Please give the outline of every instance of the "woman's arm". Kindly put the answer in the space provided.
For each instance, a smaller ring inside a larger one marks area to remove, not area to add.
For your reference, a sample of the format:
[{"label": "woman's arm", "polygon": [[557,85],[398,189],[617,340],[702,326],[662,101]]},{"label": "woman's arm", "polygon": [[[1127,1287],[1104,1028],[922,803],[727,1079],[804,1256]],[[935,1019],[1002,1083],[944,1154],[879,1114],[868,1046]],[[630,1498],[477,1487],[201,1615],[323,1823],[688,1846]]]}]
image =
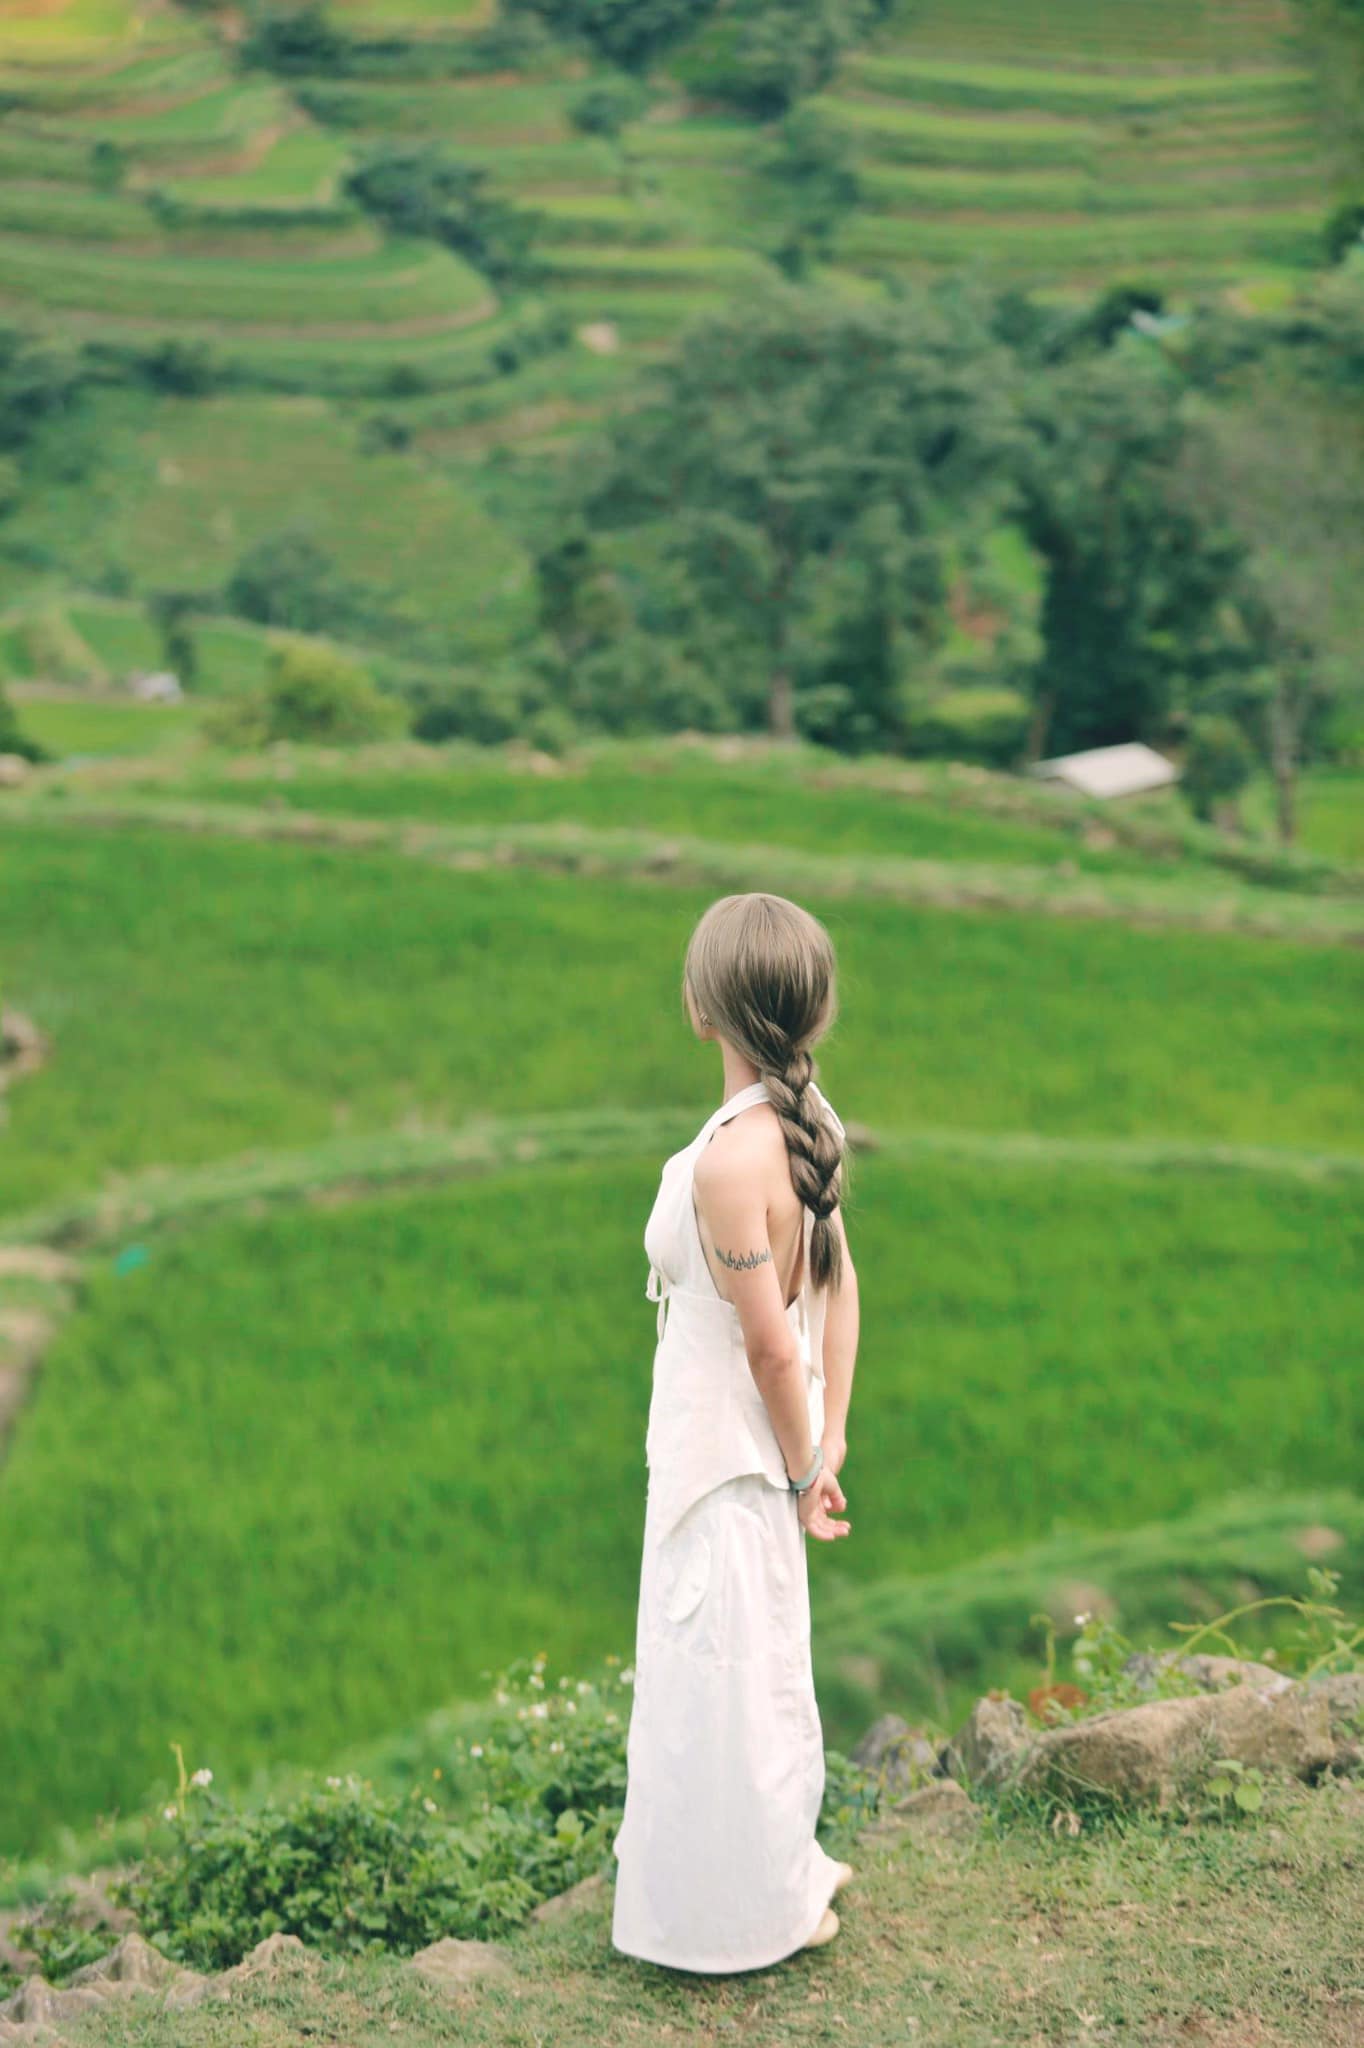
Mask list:
[{"label": "woman's arm", "polygon": [[[773,1170],[770,1146],[755,1142],[749,1134],[736,1131],[722,1150],[717,1138],[696,1162],[694,1181],[698,1209],[715,1258],[729,1270],[729,1292],[741,1324],[750,1369],[767,1408],[790,1476],[803,1475],[813,1460],[807,1393],[799,1348],[785,1311],[771,1248],[768,1221],[769,1176]],[[781,1148],[781,1165],[785,1172],[785,1147]]]},{"label": "woman's arm", "polygon": [[833,1212],[831,1220],[842,1243],[843,1267],[840,1285],[831,1289],[825,1315],[823,1356],[825,1379],[823,1443],[827,1465],[837,1472],[846,1454],[846,1432],[860,1331],[860,1303],[856,1270],[850,1255],[841,1207]]}]

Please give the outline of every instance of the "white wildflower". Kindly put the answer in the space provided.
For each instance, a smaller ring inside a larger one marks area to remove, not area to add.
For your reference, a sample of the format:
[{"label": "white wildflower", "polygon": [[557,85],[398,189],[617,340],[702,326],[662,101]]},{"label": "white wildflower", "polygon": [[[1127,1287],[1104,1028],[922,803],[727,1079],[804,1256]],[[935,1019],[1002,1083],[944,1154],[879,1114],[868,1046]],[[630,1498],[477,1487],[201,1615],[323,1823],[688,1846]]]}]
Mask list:
[{"label": "white wildflower", "polygon": [[543,1689],[545,1681],[542,1675],[536,1670],[529,1675],[528,1683],[533,1687],[537,1687]]},{"label": "white wildflower", "polygon": [[616,1723],[618,1718],[614,1712],[608,1710],[604,1717],[605,1722],[612,1724]]},{"label": "white wildflower", "polygon": [[586,1694],[592,1690],[590,1682],[585,1680],[579,1680],[577,1684],[577,1691],[581,1694]]},{"label": "white wildflower", "polygon": [[563,1753],[565,1746],[564,1741],[556,1739],[548,1745],[550,1753],[555,1754]]},{"label": "white wildflower", "polygon": [[423,1799],[424,1810],[430,1814],[434,1814],[439,1810],[436,1802],[428,1796]]},{"label": "white wildflower", "polygon": [[1091,1618],[1089,1611],[1085,1611],[1074,1616],[1074,1621],[1076,1625],[1082,1627],[1088,1624]]},{"label": "white wildflower", "polygon": [[564,1711],[569,1714],[576,1714],[576,1702],[570,1699],[564,1702]]},{"label": "white wildflower", "polygon": [[475,1743],[470,1746],[470,1755],[474,1757],[480,1757],[484,1754],[483,1745]]},{"label": "white wildflower", "polygon": [[201,1767],[192,1774],[191,1783],[198,1787],[205,1787],[211,1783],[213,1778],[213,1771],[206,1767]]},{"label": "white wildflower", "polygon": [[177,1807],[173,1804],[169,1804],[163,1809],[164,1817],[168,1820],[174,1820],[177,1816]]},{"label": "white wildflower", "polygon": [[621,1683],[627,1685],[632,1683],[635,1675],[633,1667],[629,1667],[620,1671],[619,1678]]},{"label": "white wildflower", "polygon": [[548,1704],[544,1702],[539,1702],[532,1705],[529,1711],[534,1718],[544,1718],[548,1715],[549,1709]]},{"label": "white wildflower", "polygon": [[338,1776],[333,1775],[327,1777],[326,1782],[328,1788],[333,1789],[339,1789],[342,1783],[342,1779]]}]

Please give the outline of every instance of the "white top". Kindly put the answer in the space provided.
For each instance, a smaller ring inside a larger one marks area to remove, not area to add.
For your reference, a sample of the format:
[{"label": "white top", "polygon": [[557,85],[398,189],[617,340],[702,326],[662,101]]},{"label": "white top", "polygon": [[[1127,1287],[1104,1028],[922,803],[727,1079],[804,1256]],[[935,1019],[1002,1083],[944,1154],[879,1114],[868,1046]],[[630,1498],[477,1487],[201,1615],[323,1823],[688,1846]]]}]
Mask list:
[{"label": "white top", "polygon": [[[646,1445],[650,1491],[661,1519],[660,1538],[703,1493],[741,1474],[760,1473],[785,1492],[790,1485],[780,1445],[750,1367],[738,1311],[717,1289],[701,1243],[694,1204],[693,1173],[696,1158],[722,1123],[769,1096],[761,1079],[737,1091],[708,1118],[690,1144],[666,1160],[643,1240],[650,1265],[646,1296],[658,1302],[657,1343]],[[809,1255],[814,1213],[805,1207],[801,1287],[787,1311],[806,1368],[812,1441],[819,1443],[824,1421],[823,1331],[829,1290],[811,1286]],[[814,1082],[810,1092],[842,1143],[845,1128]]]}]

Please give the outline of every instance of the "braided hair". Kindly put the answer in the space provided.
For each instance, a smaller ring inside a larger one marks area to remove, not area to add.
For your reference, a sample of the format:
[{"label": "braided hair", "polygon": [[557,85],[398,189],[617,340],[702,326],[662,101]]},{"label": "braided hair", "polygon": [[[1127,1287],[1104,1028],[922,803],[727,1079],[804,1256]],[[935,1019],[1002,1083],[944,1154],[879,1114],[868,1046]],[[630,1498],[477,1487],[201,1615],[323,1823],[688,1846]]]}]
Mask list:
[{"label": "braided hair", "polygon": [[762,891],[718,898],[701,917],[688,944],[683,981],[684,995],[689,984],[699,1011],[730,1044],[757,1068],[779,1117],[788,1152],[792,1184],[803,1206],[813,1212],[809,1276],[812,1286],[839,1285],[843,1267],[842,1240],[831,1219],[846,1191],[848,1161],[841,1127],[817,1087],[813,1047],[838,1016],[833,945],[822,922],[789,899]]}]

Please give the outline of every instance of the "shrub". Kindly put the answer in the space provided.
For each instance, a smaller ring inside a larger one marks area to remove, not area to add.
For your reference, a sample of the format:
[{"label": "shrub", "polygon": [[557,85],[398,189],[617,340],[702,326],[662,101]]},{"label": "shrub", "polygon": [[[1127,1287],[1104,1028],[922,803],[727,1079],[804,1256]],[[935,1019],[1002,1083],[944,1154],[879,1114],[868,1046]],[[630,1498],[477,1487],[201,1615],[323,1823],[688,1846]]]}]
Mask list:
[{"label": "shrub", "polygon": [[389,737],[404,730],[408,721],[402,704],[377,689],[366,669],[330,645],[293,638],[276,642],[270,649],[267,678],[260,688],[214,705],[203,723],[206,736],[219,744],[250,747],[288,740],[349,745]]},{"label": "shrub", "polygon": [[638,117],[647,103],[647,96],[636,81],[626,76],[601,78],[591,83],[569,108],[569,117],[575,127],[584,134],[615,138],[630,122]]},{"label": "shrub", "polygon": [[1245,786],[1254,771],[1255,755],[1242,729],[1232,717],[1224,714],[1201,714],[1190,720],[1188,742],[1182,768],[1181,787],[1196,816],[1204,820],[1212,819],[1218,803],[1234,798]]},{"label": "shrub", "polygon": [[33,762],[45,761],[50,758],[47,750],[37,742],[30,739],[22,732],[15,712],[2,687],[0,687],[0,754],[15,754]]},{"label": "shrub", "polygon": [[304,529],[293,527],[266,535],[244,552],[226,585],[224,595],[227,609],[259,623],[304,633],[335,629],[339,618],[345,616],[347,592],[335,560]]}]

